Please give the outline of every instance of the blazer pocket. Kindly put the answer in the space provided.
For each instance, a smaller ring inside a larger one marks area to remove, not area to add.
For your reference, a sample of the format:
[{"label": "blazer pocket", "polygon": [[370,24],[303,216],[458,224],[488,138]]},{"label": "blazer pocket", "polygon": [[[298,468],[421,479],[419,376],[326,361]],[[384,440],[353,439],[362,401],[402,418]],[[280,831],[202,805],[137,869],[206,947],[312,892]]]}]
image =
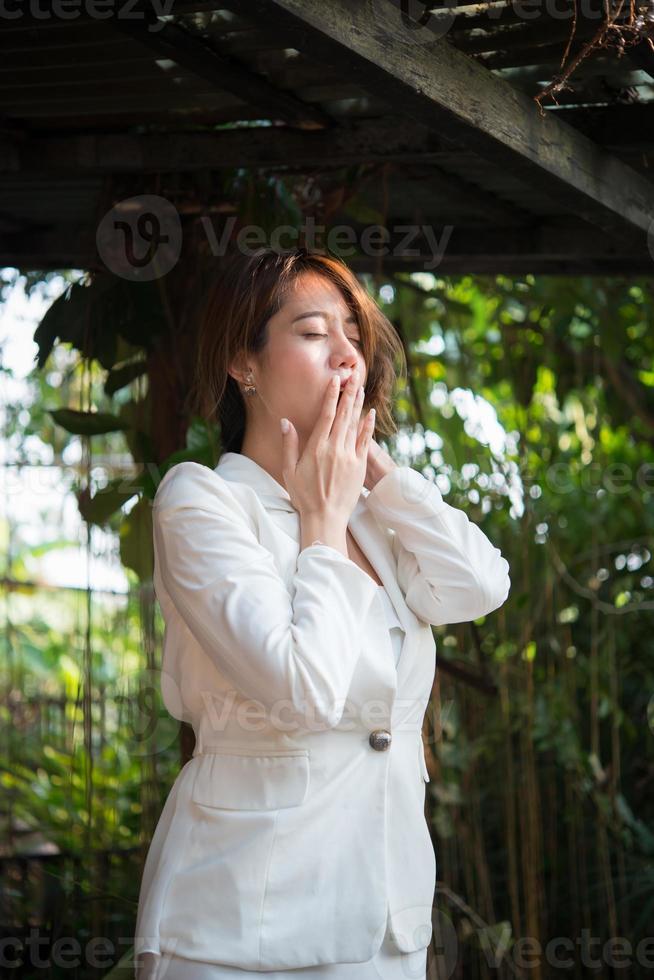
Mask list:
[{"label": "blazer pocket", "polygon": [[192,790],[192,798],[195,803],[208,807],[236,810],[273,810],[300,805],[307,796],[310,778],[309,749],[292,749],[253,754],[251,750],[206,749],[196,757],[200,759]]}]

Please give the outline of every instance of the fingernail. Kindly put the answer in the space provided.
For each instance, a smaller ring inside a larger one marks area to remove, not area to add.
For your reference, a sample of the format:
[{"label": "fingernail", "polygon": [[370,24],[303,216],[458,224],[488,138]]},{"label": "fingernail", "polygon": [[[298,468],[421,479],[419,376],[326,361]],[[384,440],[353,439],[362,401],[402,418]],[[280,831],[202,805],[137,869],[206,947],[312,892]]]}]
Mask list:
[{"label": "fingernail", "polygon": [[280,421],[281,429],[283,433],[287,433],[289,430],[289,423],[288,419],[284,418],[283,417]]}]

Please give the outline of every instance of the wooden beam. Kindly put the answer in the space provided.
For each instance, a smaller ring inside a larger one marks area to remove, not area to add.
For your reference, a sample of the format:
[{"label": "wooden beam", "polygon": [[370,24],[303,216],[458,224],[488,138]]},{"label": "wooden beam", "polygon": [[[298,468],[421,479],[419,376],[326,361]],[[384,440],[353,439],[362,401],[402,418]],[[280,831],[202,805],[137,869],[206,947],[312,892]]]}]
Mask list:
[{"label": "wooden beam", "polygon": [[392,117],[378,120],[356,121],[328,132],[323,131],[301,132],[288,126],[265,126],[227,129],[211,133],[94,133],[59,136],[29,136],[23,133],[17,138],[0,139],[0,175],[18,174],[30,175],[79,173],[83,175],[96,174],[192,172],[202,170],[240,167],[285,168],[291,163],[294,169],[332,168],[370,161],[426,164],[450,161],[453,156],[436,134],[406,119]]},{"label": "wooden beam", "polygon": [[[285,170],[291,160],[294,171],[321,170],[368,162],[434,165],[429,176],[429,192],[447,199],[455,206],[463,200],[467,210],[474,208],[489,221],[503,225],[523,225],[533,219],[530,214],[453,173],[456,163],[450,152],[441,150],[438,138],[421,127],[406,121],[393,119],[373,123],[369,121],[329,132],[300,133],[289,127],[265,127],[229,130],[213,134],[116,134],[55,137],[23,137],[19,142],[0,142],[0,174],[8,177],[12,174],[39,176],[104,175],[127,173],[151,173],[190,172],[247,166],[259,169]],[[437,169],[438,162],[446,165],[445,169]]]},{"label": "wooden beam", "polygon": [[364,0],[262,0],[223,0],[223,6],[252,18],[259,25],[296,33],[301,51],[345,72],[352,81],[389,102],[389,107],[432,129],[445,142],[468,148],[497,167],[505,168],[528,186],[537,181],[540,189],[548,192],[560,210],[573,213],[615,237],[630,240],[637,231],[645,247],[645,235],[654,219],[654,184],[547,111],[542,116],[533,100],[480,66],[441,37],[422,45],[403,24],[390,0],[378,0],[372,5]]},{"label": "wooden beam", "polygon": [[[608,236],[598,235],[597,230],[570,218],[553,218],[522,228],[487,225],[468,227],[463,223],[453,226],[443,226],[437,217],[426,215],[422,226],[408,220],[405,227],[412,229],[411,239],[401,230],[400,222],[394,221],[389,230],[388,242],[367,250],[370,254],[343,256],[347,263],[358,269],[389,268],[432,272],[437,275],[451,273],[524,270],[541,273],[553,268],[562,273],[567,267],[573,275],[582,270],[592,274],[611,270],[636,274],[651,273],[654,268],[654,256],[636,246],[626,251]],[[334,226],[339,224],[339,215],[333,215]]]},{"label": "wooden beam", "polygon": [[225,90],[258,107],[263,116],[282,120],[301,129],[328,128],[333,125],[333,120],[319,108],[302,102],[293,95],[277,89],[262,76],[251,71],[230,57],[218,53],[208,45],[185,29],[169,22],[162,24],[153,13],[148,3],[137,1],[136,7],[144,16],[140,19],[115,17],[110,20],[112,28],[128,35],[151,49],[159,55],[170,59],[202,78],[214,84],[218,90]]},{"label": "wooden beam", "polygon": [[[291,93],[275,88],[265,77],[250,70],[232,57],[219,52],[186,29],[175,24],[159,20],[147,0],[132,0],[124,15],[119,7],[112,17],[98,18],[81,9],[74,21],[62,20],[53,15],[49,18],[37,17],[29,11],[24,11],[20,18],[8,22],[14,31],[3,35],[0,46],[5,57],[11,58],[18,38],[23,37],[26,48],[38,50],[43,36],[52,38],[51,44],[61,50],[67,43],[83,49],[86,43],[113,42],[112,32],[128,36],[161,57],[167,58],[191,72],[197,78],[210,82],[217,94],[230,93],[242,101],[256,106],[260,117],[280,120],[301,129],[330,128],[334,123],[330,116],[318,107],[301,101]],[[172,12],[184,13],[183,8]],[[85,31],[90,39],[84,41]],[[223,5],[215,2],[216,9]],[[96,35],[100,30],[102,37]]]},{"label": "wooden beam", "polygon": [[[535,21],[512,24],[507,29],[497,28],[493,25],[481,35],[469,33],[469,28],[465,21],[461,27],[458,21],[448,35],[459,50],[472,54],[501,51],[528,50],[533,57],[538,55],[538,46],[558,44],[562,55],[571,31],[571,27],[568,21],[553,20],[548,17],[542,17]],[[575,29],[574,36],[576,40],[591,38],[598,30],[602,20],[591,20],[582,18]]]},{"label": "wooden beam", "polygon": [[[292,161],[293,170],[342,167],[361,162],[387,162],[443,166],[449,171],[462,158],[475,156],[465,151],[452,151],[439,137],[438,133],[408,119],[390,116],[371,120],[357,120],[330,131],[299,132],[296,128],[284,126],[237,128],[210,133],[177,133],[173,131],[159,134],[108,133],[55,136],[31,136],[25,133],[12,134],[11,127],[0,138],[0,174],[4,176],[20,172],[27,176],[49,174],[98,174],[188,172],[238,167],[255,167],[265,169],[286,169]],[[654,153],[654,105],[635,104],[592,108],[547,109],[597,143],[617,153]]]},{"label": "wooden beam", "polygon": [[[450,233],[435,222],[430,226],[433,235],[443,247],[440,253],[433,251],[423,234],[407,242],[405,232],[392,231],[386,254],[376,254],[375,250],[356,248],[357,254],[351,255],[343,248],[332,249],[356,272],[430,272],[437,276],[467,274],[553,274],[561,276],[622,274],[628,276],[651,275],[654,259],[638,250],[626,250],[616,247],[615,242],[597,235],[597,231],[571,219],[552,220],[533,228],[455,227]],[[0,263],[21,269],[100,268],[95,242],[95,225],[90,221],[85,225],[62,224],[56,227],[33,227],[16,230],[6,227],[0,239]],[[224,214],[216,214],[213,218],[214,229],[219,237]],[[410,248],[419,251],[417,255],[405,254]],[[407,215],[406,227],[413,224]]]}]

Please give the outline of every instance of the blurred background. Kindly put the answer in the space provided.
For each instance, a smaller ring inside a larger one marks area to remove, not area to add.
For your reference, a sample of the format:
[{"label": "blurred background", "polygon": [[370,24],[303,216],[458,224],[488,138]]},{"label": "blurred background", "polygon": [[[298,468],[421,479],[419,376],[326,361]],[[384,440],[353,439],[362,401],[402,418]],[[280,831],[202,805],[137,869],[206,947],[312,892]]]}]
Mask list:
[{"label": "blurred background", "polygon": [[[398,462],[411,465],[435,480],[448,502],[466,510],[510,559],[511,598],[486,621],[437,628],[437,673],[423,733],[430,776],[427,806],[438,866],[437,911],[448,936],[457,935],[457,962],[483,964],[485,951],[511,946],[522,935],[577,937],[590,922],[595,937],[625,936],[636,946],[647,934],[654,908],[652,573],[653,419],[633,412],[633,395],[648,397],[654,383],[651,282],[506,276],[445,278],[418,273],[367,280],[367,285],[405,338],[410,383],[396,394],[397,436],[385,443]],[[86,358],[73,341],[57,341],[40,369],[35,334],[84,277],[78,270],[29,278],[5,267],[0,315],[2,400],[2,754],[2,928],[10,936],[76,937],[84,951],[93,937],[107,937],[107,950],[97,949],[97,976],[131,946],[142,861],[166,795],[183,761],[183,731],[161,705],[158,671],[163,624],[152,591],[150,510],[155,479],[142,454],[149,441],[147,374],[113,390],[110,379],[123,369]],[[195,419],[187,431],[187,446],[162,463],[160,473],[182,457],[216,465],[215,433]],[[605,365],[608,333],[616,342],[633,377],[625,391],[611,385]],[[116,348],[123,364],[135,363],[139,352],[122,337],[116,320]],[[93,976],[91,953],[79,976]]]}]

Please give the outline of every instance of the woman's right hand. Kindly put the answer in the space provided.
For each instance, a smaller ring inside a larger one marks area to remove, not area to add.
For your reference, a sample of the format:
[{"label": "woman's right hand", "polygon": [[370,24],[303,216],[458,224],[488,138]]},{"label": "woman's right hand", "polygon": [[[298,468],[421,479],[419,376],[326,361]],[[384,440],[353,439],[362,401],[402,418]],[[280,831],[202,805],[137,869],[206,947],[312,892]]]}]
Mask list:
[{"label": "woman's right hand", "polygon": [[282,474],[292,503],[301,516],[327,515],[348,521],[360,496],[366,473],[368,449],[374,430],[374,414],[368,414],[361,425],[360,420],[363,397],[359,381],[359,372],[355,369],[346,386],[339,403],[340,379],[328,382],[319,416],[302,454],[298,460],[298,433],[291,421],[287,432],[282,434]]}]

